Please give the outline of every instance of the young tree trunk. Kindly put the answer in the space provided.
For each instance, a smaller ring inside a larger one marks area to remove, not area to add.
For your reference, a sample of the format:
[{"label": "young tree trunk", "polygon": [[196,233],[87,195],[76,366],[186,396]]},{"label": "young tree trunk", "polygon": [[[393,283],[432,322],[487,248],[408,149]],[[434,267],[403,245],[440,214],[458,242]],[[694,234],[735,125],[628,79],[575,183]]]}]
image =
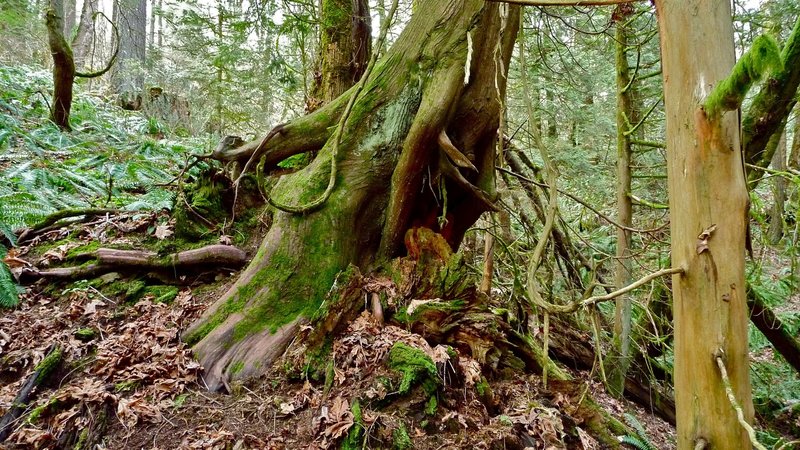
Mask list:
[{"label": "young tree trunk", "polygon": [[73,85],[75,74],[75,67],[72,52],[64,37],[63,4],[58,0],[51,0],[46,15],[46,25],[48,32],[48,41],[53,59],[53,75],[54,87],[51,120],[63,130],[70,130],[69,119],[73,94]]},{"label": "young tree trunk", "polygon": [[739,122],[736,110],[708,116],[702,106],[713,88],[730,74],[734,61],[730,2],[711,0],[656,0],[659,21],[667,124],[668,175],[673,266],[684,268],[684,273],[673,277],[675,340],[674,382],[676,393],[678,448],[689,449],[705,442],[708,448],[723,449],[750,448],[749,438],[727,396],[716,358],[721,356],[727,369],[733,391],[747,421],[752,421],[753,411],[750,386],[747,333],[748,320],[744,274],[744,255],[748,197],[743,170]]},{"label": "young tree trunk", "polygon": [[[257,255],[234,286],[185,332],[184,339],[191,344],[206,370],[206,383],[215,390],[229,379],[239,379],[263,373],[294,336],[303,320],[316,313],[339,273],[353,263],[367,272],[404,253],[404,238],[411,227],[426,227],[441,233],[452,248],[457,248],[465,233],[482,212],[493,209],[495,152],[500,104],[498,97],[505,94],[505,75],[518,25],[519,8],[478,0],[445,0],[421,3],[401,35],[376,66],[362,93],[356,100],[336,154],[329,129],[337,121],[353,89],[311,114],[276,129],[273,139],[260,150],[261,138],[229,154],[217,155],[221,159],[245,159],[258,149],[270,162],[291,154],[320,149],[317,157],[304,170],[282,177],[271,194],[281,204],[297,205],[316,200],[327,187],[332,158],[338,169],[334,191],[321,207],[302,216],[279,211]],[[468,33],[473,43],[468,53]],[[446,191],[447,203],[439,196]]]},{"label": "young tree trunk", "polygon": [[[772,188],[773,194],[773,206],[770,212],[770,225],[768,231],[769,240],[772,245],[776,245],[780,243],[784,233],[784,221],[785,205],[787,194],[787,181],[782,175],[774,176]],[[776,149],[773,153],[773,157],[771,162],[771,166],[774,170],[785,171],[787,167],[787,151],[785,125],[779,130],[780,134],[774,134],[768,147],[772,145],[772,141],[775,140]]]},{"label": "young tree trunk", "polygon": [[[615,16],[617,19],[615,37],[616,44],[617,124],[617,171],[616,190],[618,223],[625,227],[632,228],[631,174],[632,150],[630,134],[631,123],[636,123],[632,83],[628,57],[629,36],[634,32],[627,18],[634,12],[632,6],[628,4],[618,5]],[[616,397],[622,397],[626,375],[631,359],[631,333],[632,305],[630,296],[624,295],[616,299],[614,330],[611,352],[606,360],[608,387],[609,392]],[[620,289],[631,283],[631,231],[617,227],[615,280],[615,288]]]}]

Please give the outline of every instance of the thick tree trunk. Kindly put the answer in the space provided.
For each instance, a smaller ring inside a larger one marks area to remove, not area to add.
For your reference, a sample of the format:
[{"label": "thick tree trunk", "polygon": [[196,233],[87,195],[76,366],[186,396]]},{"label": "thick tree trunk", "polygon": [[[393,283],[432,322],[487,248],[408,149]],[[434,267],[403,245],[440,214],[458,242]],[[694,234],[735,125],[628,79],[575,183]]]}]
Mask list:
[{"label": "thick tree trunk", "polygon": [[308,110],[312,111],[340,96],[360,79],[364,72],[371,54],[371,30],[368,0],[320,0],[320,41],[314,85],[308,103]]},{"label": "thick tree trunk", "polygon": [[123,106],[134,109],[138,109],[144,85],[144,79],[141,73],[141,65],[145,62],[146,39],[146,0],[114,0],[114,15],[113,19],[119,31],[119,50],[118,59],[112,72],[112,82],[115,92],[119,95]]},{"label": "thick tree trunk", "polygon": [[[255,259],[232,288],[184,334],[206,369],[206,383],[215,390],[227,380],[260,374],[281,354],[303,320],[315,313],[340,272],[352,263],[368,271],[403,253],[405,233],[413,226],[424,226],[440,232],[455,249],[466,231],[481,213],[493,207],[495,150],[500,99],[505,90],[505,72],[500,67],[507,68],[518,26],[518,8],[476,0],[453,0],[422,3],[399,38],[378,64],[350,115],[335,161],[338,171],[335,188],[326,202],[315,211],[302,216],[279,212]],[[273,191],[273,198],[283,204],[305,204],[319,197],[327,186],[334,139],[324,140],[330,124],[353,89],[308,117],[299,119],[311,136],[322,136],[324,145],[312,163],[299,172],[283,177]],[[272,149],[295,137],[291,122],[269,142]],[[249,145],[250,153],[259,147],[259,142]],[[468,34],[473,44],[468,53]],[[447,203],[439,196],[446,191]],[[459,164],[473,169],[458,169]]]},{"label": "thick tree trunk", "polygon": [[76,67],[80,70],[91,66],[91,60],[92,48],[95,41],[95,34],[96,32],[94,20],[94,15],[98,10],[98,0],[84,0],[77,31],[72,42],[72,47],[74,51],[75,61]]},{"label": "thick tree trunk", "polygon": [[747,332],[748,321],[744,274],[744,254],[748,196],[745,183],[739,137],[739,124],[737,111],[718,112],[707,115],[703,107],[712,89],[730,74],[734,59],[730,2],[715,0],[657,0],[656,5],[659,19],[666,113],[670,215],[673,265],[685,270],[683,274],[673,276],[675,340],[674,384],[676,389],[678,448],[689,449],[705,442],[709,448],[722,449],[749,448],[749,438],[726,394],[717,360],[721,356],[729,375],[733,392],[746,420],[752,421],[753,409],[750,389]]}]

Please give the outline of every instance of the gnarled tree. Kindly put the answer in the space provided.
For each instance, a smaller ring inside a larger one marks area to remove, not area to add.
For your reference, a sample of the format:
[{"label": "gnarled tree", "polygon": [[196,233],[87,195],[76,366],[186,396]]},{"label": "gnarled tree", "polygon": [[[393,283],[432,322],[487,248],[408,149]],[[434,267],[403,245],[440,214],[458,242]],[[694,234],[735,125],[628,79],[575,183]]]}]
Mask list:
[{"label": "gnarled tree", "polygon": [[222,160],[262,159],[266,169],[292,154],[318,150],[318,156],[303,170],[283,177],[272,191],[273,201],[285,205],[305,205],[321,197],[327,188],[331,169],[337,168],[334,188],[325,202],[302,215],[279,211],[257,255],[232,288],[208,310],[202,318],[185,332],[184,339],[191,344],[206,370],[206,381],[212,389],[220,387],[226,379],[238,379],[262,373],[294,337],[302,320],[315,313],[340,272],[352,264],[367,272],[404,253],[404,237],[412,227],[426,227],[440,232],[454,249],[480,214],[494,208],[495,156],[501,98],[505,93],[505,77],[518,25],[519,8],[477,0],[449,0],[421,3],[395,43],[379,61],[355,100],[338,146],[332,132],[357,86],[313,113],[276,128],[267,137],[215,155]]}]

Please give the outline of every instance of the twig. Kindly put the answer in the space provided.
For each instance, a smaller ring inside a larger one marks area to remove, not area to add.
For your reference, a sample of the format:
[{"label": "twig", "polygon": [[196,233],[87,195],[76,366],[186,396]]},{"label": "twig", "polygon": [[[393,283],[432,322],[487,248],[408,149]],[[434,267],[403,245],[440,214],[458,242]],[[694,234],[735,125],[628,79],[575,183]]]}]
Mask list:
[{"label": "twig", "polygon": [[722,357],[722,350],[719,351],[715,358],[721,374],[724,387],[729,401],[736,412],[737,418],[740,424],[746,431],[753,447],[759,450],[768,450],[757,439],[755,431],[747,422],[745,419],[743,411],[736,398]]}]

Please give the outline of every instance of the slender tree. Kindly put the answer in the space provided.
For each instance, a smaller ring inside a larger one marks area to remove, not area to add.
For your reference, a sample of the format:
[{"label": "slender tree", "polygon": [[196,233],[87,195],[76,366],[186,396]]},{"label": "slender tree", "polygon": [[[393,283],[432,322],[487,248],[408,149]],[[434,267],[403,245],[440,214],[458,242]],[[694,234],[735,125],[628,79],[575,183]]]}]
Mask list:
[{"label": "slender tree", "polygon": [[[617,113],[617,177],[616,181],[617,221],[621,227],[617,227],[615,286],[618,290],[631,283],[631,232],[633,217],[633,205],[631,197],[631,166],[632,160],[631,123],[636,123],[636,114],[634,104],[632,72],[628,60],[628,53],[631,47],[630,38],[634,31],[629,19],[634,12],[633,6],[629,4],[622,4],[617,6],[613,17],[616,22],[615,40],[616,58]],[[624,390],[624,381],[631,359],[631,336],[632,304],[630,296],[624,295],[616,299],[614,330],[611,354],[606,360],[607,366],[608,388],[612,395],[621,396]]]},{"label": "slender tree", "polygon": [[[744,274],[744,252],[748,197],[743,168],[737,109],[741,86],[736,82],[744,69],[740,66],[731,74],[734,63],[733,33],[730,3],[713,0],[658,0],[656,4],[659,19],[666,115],[672,265],[684,270],[672,279],[675,332],[674,378],[679,449],[706,448],[728,449],[749,447],[749,436],[726,392],[728,384],[745,421],[752,421],[753,411],[750,388],[747,331],[748,320]],[[727,370],[728,380],[722,377],[719,362]]]}]

